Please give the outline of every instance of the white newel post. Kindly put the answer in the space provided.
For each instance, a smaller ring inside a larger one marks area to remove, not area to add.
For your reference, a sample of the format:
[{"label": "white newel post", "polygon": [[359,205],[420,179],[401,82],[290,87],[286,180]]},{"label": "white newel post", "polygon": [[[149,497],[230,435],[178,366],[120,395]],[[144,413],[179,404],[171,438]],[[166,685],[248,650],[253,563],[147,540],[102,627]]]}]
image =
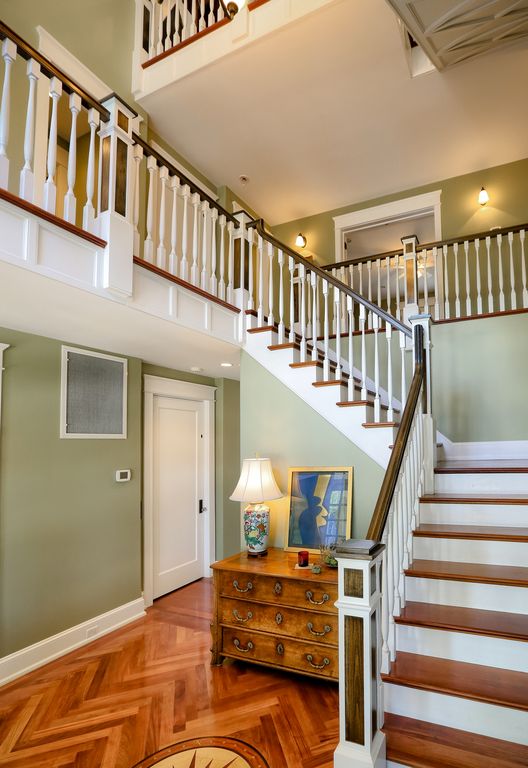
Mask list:
[{"label": "white newel post", "polygon": [[426,377],[425,384],[426,402],[422,418],[423,422],[424,446],[424,493],[429,494],[434,493],[434,468],[436,464],[436,426],[432,410],[432,383],[431,356],[432,344],[431,339],[432,317],[429,313],[410,317],[409,322],[413,330],[419,325],[423,327],[425,355]]},{"label": "white newel post", "polygon": [[412,236],[407,238],[402,238],[404,275],[404,323],[408,323],[408,319],[410,315],[416,315],[419,311],[418,279],[417,264],[417,247],[418,241],[416,236]]},{"label": "white newel post", "polygon": [[3,364],[3,354],[10,345],[5,343],[0,343],[0,434],[1,432],[2,408],[2,377],[4,369]]},{"label": "white newel post", "polygon": [[380,678],[381,644],[381,592],[382,566],[384,546],[380,542],[360,540],[350,540],[337,547],[338,572],[339,652],[339,743],[334,754],[334,768],[383,768],[386,764],[386,751],[385,736],[381,731],[383,720],[382,688]]},{"label": "white newel post", "polygon": [[98,224],[100,237],[108,242],[104,253],[103,276],[103,287],[120,296],[127,297],[132,296],[134,230],[132,221],[133,209],[133,196],[132,121],[137,115],[113,94],[104,101],[103,105],[110,113],[108,122],[103,124],[99,133],[100,138],[99,177],[99,205]]}]

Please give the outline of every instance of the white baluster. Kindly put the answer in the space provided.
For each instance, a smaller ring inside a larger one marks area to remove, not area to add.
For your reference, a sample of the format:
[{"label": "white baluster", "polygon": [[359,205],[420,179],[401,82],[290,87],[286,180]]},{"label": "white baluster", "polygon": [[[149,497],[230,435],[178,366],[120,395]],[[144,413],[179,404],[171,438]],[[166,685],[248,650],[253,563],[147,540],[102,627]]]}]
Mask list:
[{"label": "white baluster", "polygon": [[341,296],[341,291],[336,287],[334,287],[334,301],[336,321],[336,354],[337,362],[335,372],[335,379],[340,380],[342,375],[341,358],[341,314],[340,310]]},{"label": "white baluster", "polygon": [[390,422],[394,421],[393,398],[393,382],[392,359],[392,327],[390,323],[386,323],[385,331],[387,343],[387,394],[388,402],[387,421]]},{"label": "white baluster", "polygon": [[522,281],[523,308],[528,308],[528,300],[527,277],[527,273],[525,255],[525,230],[521,229],[519,233],[521,248]]},{"label": "white baluster", "polygon": [[349,373],[347,397],[350,402],[354,401],[354,360],[353,337],[353,332],[352,330],[353,326],[354,304],[352,297],[347,295],[346,299],[348,316],[348,325],[349,329],[348,336],[348,365]]},{"label": "white baluster", "polygon": [[[178,45],[181,41],[180,32],[180,20],[182,17],[182,0],[176,0],[175,7],[175,27],[172,44],[174,46]],[[182,33],[183,35],[183,28]]]},{"label": "white baluster", "polygon": [[395,294],[396,296],[396,317],[401,321],[401,309],[400,286],[400,277],[399,270],[400,272],[399,261],[400,258],[399,254],[396,254],[395,258],[395,262],[396,290]]},{"label": "white baluster", "polygon": [[285,337],[284,318],[284,286],[283,282],[284,280],[283,275],[284,259],[284,255],[282,250],[278,249],[279,280],[279,314],[278,337],[278,344],[284,344]]},{"label": "white baluster", "polygon": [[248,243],[248,293],[249,291],[247,309],[252,311],[254,308],[254,285],[253,266],[254,262],[253,235],[254,230],[249,228],[247,237]]},{"label": "white baluster", "polygon": [[448,320],[450,317],[450,309],[449,286],[448,261],[448,246],[444,244],[443,247],[444,280],[444,317]]},{"label": "white baluster", "polygon": [[377,278],[377,305],[381,308],[381,276],[382,264],[381,260],[376,260]]},{"label": "white baluster", "polygon": [[312,292],[312,352],[311,356],[313,361],[318,361],[318,350],[317,346],[318,342],[318,306],[317,301],[318,281],[318,277],[314,272],[310,272],[310,280]]},{"label": "white baluster", "polygon": [[183,209],[182,222],[182,257],[180,265],[180,277],[187,282],[189,278],[188,271],[189,266],[188,259],[188,212],[190,197],[190,189],[188,185],[183,185],[182,190]]},{"label": "white baluster", "polygon": [[268,242],[268,325],[273,326],[275,321],[274,314],[274,291],[273,268],[273,245]]},{"label": "white baluster", "polygon": [[[347,323],[346,300],[346,295],[340,291],[340,298],[341,320],[341,326],[342,332],[345,332],[346,327]],[[343,283],[346,283],[346,272],[345,267],[341,267],[340,272],[340,278]]]},{"label": "white baluster", "polygon": [[388,674],[390,670],[390,654],[388,644],[389,620],[388,595],[389,595],[388,583],[388,579],[387,575],[389,570],[388,561],[388,554],[387,550],[388,546],[388,523],[383,533],[382,542],[384,546],[383,558],[381,572],[382,570],[382,590],[381,613],[381,631],[382,641],[381,664],[381,673]]},{"label": "white baluster", "polygon": [[472,312],[470,290],[470,283],[469,260],[469,243],[466,239],[464,242],[465,260],[466,287],[466,315],[470,316]]},{"label": "white baluster", "polygon": [[[93,233],[95,229],[95,211],[93,203],[94,190],[95,186],[95,135],[100,122],[100,115],[96,109],[91,108],[88,112],[88,121],[90,129],[90,138],[87,167],[86,188],[86,202],[83,209],[83,229]],[[134,198],[133,224],[134,226],[134,255],[140,258],[140,246],[138,225],[139,219],[139,168],[141,160],[143,157],[143,148],[139,145],[134,145],[133,155],[136,166],[135,173]]]},{"label": "white baluster", "polygon": [[395,495],[392,505],[393,513],[393,523],[392,527],[393,541],[393,550],[394,554],[393,559],[393,574],[394,592],[393,615],[398,617],[401,613],[400,591],[399,587],[400,577],[400,534],[402,526],[401,514],[402,508],[401,495],[399,491]]},{"label": "white baluster", "polygon": [[508,235],[509,250],[510,260],[510,271],[511,303],[511,309],[513,310],[517,309],[517,303],[515,285],[515,276],[513,254],[513,232],[509,232]]},{"label": "white baluster", "polygon": [[210,0],[210,8],[207,21],[207,24],[209,27],[215,24],[216,20],[215,18],[214,7],[214,0]]},{"label": "white baluster", "polygon": [[169,173],[167,167],[161,166],[159,173],[160,187],[161,191],[160,195],[159,212],[159,238],[158,243],[156,263],[159,268],[166,270],[166,249],[165,240],[166,218],[166,191]]},{"label": "white baluster", "polygon": [[[372,303],[372,261],[369,260],[367,263],[368,287],[368,300]],[[373,324],[373,320],[372,313],[369,309],[367,319],[368,317],[368,328],[372,330]]]},{"label": "white baluster", "polygon": [[216,242],[217,234],[218,209],[213,207],[211,211],[211,266],[210,287],[210,291],[215,297],[217,294],[218,282],[216,273],[217,253],[217,246]]},{"label": "white baluster", "polygon": [[477,296],[477,314],[482,314],[483,310],[482,302],[481,289],[481,275],[480,262],[479,249],[480,243],[477,237],[474,242],[475,249],[476,265]]},{"label": "white baluster", "polygon": [[191,283],[194,285],[198,285],[199,279],[199,266],[198,262],[199,244],[198,237],[199,227],[198,220],[199,214],[200,196],[196,191],[191,198],[191,202],[193,209],[192,236],[191,248],[192,250],[191,278]]},{"label": "white baluster", "polygon": [[394,612],[394,545],[393,538],[394,516],[394,509],[392,504],[387,523],[387,583],[388,623],[388,635],[389,663],[395,660],[395,635]]},{"label": "white baluster", "polygon": [[405,355],[406,349],[406,335],[402,332],[400,332],[400,343],[401,365],[401,398],[402,414],[405,406],[406,400],[406,388],[407,384],[406,377],[406,359]]},{"label": "white baluster", "polygon": [[312,308],[311,299],[311,287],[310,272],[311,271],[307,270],[306,275],[306,290],[307,294],[306,299],[306,306],[307,318],[306,331],[307,339],[313,339],[312,321],[311,312]]},{"label": "white baluster", "polygon": [[488,295],[488,312],[492,314],[494,306],[493,289],[493,280],[491,266],[491,237],[487,235],[485,239],[487,258],[487,273]]},{"label": "white baluster", "polygon": [[[133,157],[135,166],[134,171],[134,192],[133,215],[133,255],[140,258],[139,210],[140,198],[140,166],[143,155],[143,147],[136,143],[133,148]],[[94,189],[94,165],[95,161],[94,154],[95,148],[92,142],[94,140],[95,128],[92,135],[91,132],[88,162],[86,190],[87,194],[87,201],[83,210],[83,228],[91,232],[94,221],[94,210],[92,201]],[[97,123],[99,122],[97,110],[90,110],[89,119],[92,112],[97,116]],[[93,126],[90,121],[90,128]]]},{"label": "white baluster", "polygon": [[264,272],[263,243],[263,238],[258,234],[257,245],[258,282],[258,296],[257,319],[257,325],[260,327],[264,326],[263,292],[264,284],[263,286],[264,280],[263,276]]},{"label": "white baluster", "polygon": [[225,270],[225,237],[226,217],[224,213],[219,216],[220,236],[220,269],[218,289],[218,294],[222,301],[226,299]]},{"label": "white baluster", "polygon": [[359,322],[361,334],[361,393],[360,400],[367,401],[367,383],[366,360],[366,339],[365,335],[366,317],[366,312],[364,304],[360,304],[359,309]]},{"label": "white baluster", "polygon": [[459,246],[458,243],[454,243],[453,247],[455,264],[454,268],[455,270],[455,317],[459,319],[461,311],[460,298],[459,272],[458,255],[458,250]]},{"label": "white baluster", "polygon": [[157,56],[164,51],[163,42],[163,4],[158,4],[158,37],[157,41],[156,50]]},{"label": "white baluster", "polygon": [[201,246],[202,244],[201,281],[201,287],[203,290],[207,290],[207,253],[208,249],[207,228],[208,220],[210,211],[208,201],[203,201],[201,206],[202,222],[202,239]]},{"label": "white baluster", "polygon": [[191,9],[191,17],[190,32],[190,36],[196,35],[198,30],[196,22],[197,14],[197,0],[192,0]]},{"label": "white baluster", "polygon": [[439,289],[438,270],[437,256],[438,254],[436,245],[432,250],[433,259],[434,279],[434,297],[435,301],[434,306],[434,314],[435,320],[439,320],[440,318]]},{"label": "white baluster", "polygon": [[200,0],[200,16],[199,20],[198,31],[202,31],[206,26],[205,7],[205,0]]},{"label": "white baluster", "polygon": [[155,176],[157,169],[156,159],[152,156],[147,157],[147,169],[149,177],[148,197],[147,202],[146,229],[147,234],[144,244],[144,260],[150,263],[154,263],[154,244],[152,235],[154,223],[154,198]]},{"label": "white baluster", "polygon": [[497,234],[497,242],[499,262],[499,309],[501,312],[505,311],[504,281],[503,266],[502,243],[502,234]]},{"label": "white baluster", "polygon": [[[47,178],[44,187],[44,194],[43,207],[47,212],[55,213],[56,207],[56,187],[54,179],[56,168],[57,140],[57,122],[58,102],[62,92],[62,83],[58,78],[54,77],[50,80],[50,95],[52,99],[52,109],[48,143],[47,166]],[[0,143],[0,155],[1,153],[1,141]]]},{"label": "white baluster", "polygon": [[386,301],[387,311],[390,315],[392,311],[391,308],[391,292],[390,269],[390,257],[386,257]]},{"label": "white baluster", "polygon": [[300,362],[306,362],[307,341],[306,338],[306,280],[306,269],[303,264],[299,264],[298,267],[299,277],[301,289],[300,314],[301,343],[300,352]]},{"label": "white baluster", "polygon": [[34,183],[33,164],[35,133],[35,110],[36,88],[41,72],[40,64],[32,59],[27,60],[26,72],[29,82],[29,86],[24,139],[24,165],[20,174],[20,180],[19,193],[20,197],[30,202],[34,202]]},{"label": "white baluster", "polygon": [[374,419],[375,423],[379,423],[381,420],[380,384],[379,352],[379,338],[378,340],[380,320],[378,314],[373,313],[374,343],[374,377],[375,387],[374,410]]},{"label": "white baluster", "polygon": [[233,302],[234,280],[234,221],[228,221],[228,235],[229,239],[228,246],[228,274],[227,297],[228,302],[232,304]]},{"label": "white baluster", "polygon": [[164,6],[166,10],[166,24],[164,44],[164,51],[168,50],[172,46],[171,33],[171,20],[170,5],[168,0],[164,0]]},{"label": "white baluster", "polygon": [[178,241],[177,220],[177,204],[180,185],[180,180],[178,176],[175,175],[170,177],[169,183],[169,187],[172,193],[171,220],[171,248],[169,256],[169,270],[171,274],[178,275],[178,266],[177,245]]},{"label": "white baluster", "polygon": [[322,288],[324,304],[324,320],[323,324],[324,344],[323,378],[324,381],[329,381],[330,376],[329,343],[329,318],[328,297],[329,285],[327,281],[323,279],[322,284]]},{"label": "white baluster", "polygon": [[10,101],[11,77],[12,65],[16,59],[17,51],[16,44],[7,37],[2,41],[2,57],[5,63],[2,96],[0,107],[0,188],[8,189],[9,177],[9,161],[7,153],[7,148],[9,139],[10,117]]},{"label": "white baluster", "polygon": [[423,273],[424,297],[424,313],[429,314],[429,302],[428,283],[427,260],[427,250],[423,248],[421,252]]},{"label": "white baluster", "polygon": [[289,256],[288,260],[288,264],[290,280],[289,310],[290,323],[289,336],[289,343],[293,343],[295,340],[295,329],[294,331],[295,320],[294,287],[294,283],[295,263],[293,257]]}]

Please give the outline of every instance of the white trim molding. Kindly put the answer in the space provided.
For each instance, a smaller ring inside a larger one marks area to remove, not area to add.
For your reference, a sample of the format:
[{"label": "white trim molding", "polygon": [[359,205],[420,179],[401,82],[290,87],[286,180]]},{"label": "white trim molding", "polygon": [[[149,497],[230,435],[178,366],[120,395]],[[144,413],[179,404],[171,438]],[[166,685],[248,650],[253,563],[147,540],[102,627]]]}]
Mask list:
[{"label": "white trim molding", "polygon": [[204,407],[204,445],[203,464],[205,521],[204,530],[204,560],[203,577],[211,576],[210,565],[215,559],[215,399],[216,387],[148,375],[144,375],[144,444],[143,509],[143,570],[144,574],[143,593],[146,607],[152,605],[154,597],[154,482],[153,440],[154,434],[154,397],[159,396],[202,402]]},{"label": "white trim molding", "polygon": [[357,230],[414,217],[432,214],[434,218],[435,239],[440,240],[442,236],[441,221],[441,190],[436,190],[431,192],[396,200],[395,201],[350,212],[333,218],[335,231],[335,261],[343,261],[343,255],[342,243],[344,233],[353,230]]},{"label": "white trim molding", "polygon": [[145,607],[143,598],[141,597],[113,609],[11,654],[0,659],[0,686],[60,657],[145,615]]},{"label": "white trim molding", "polygon": [[442,443],[443,451],[443,458],[449,460],[519,460],[528,459],[528,440],[477,442],[452,442],[443,435],[438,434],[437,439]]},{"label": "white trim molding", "polygon": [[2,410],[2,380],[4,368],[3,365],[3,355],[6,349],[8,349],[10,345],[5,343],[0,343],[0,431],[1,433]]}]

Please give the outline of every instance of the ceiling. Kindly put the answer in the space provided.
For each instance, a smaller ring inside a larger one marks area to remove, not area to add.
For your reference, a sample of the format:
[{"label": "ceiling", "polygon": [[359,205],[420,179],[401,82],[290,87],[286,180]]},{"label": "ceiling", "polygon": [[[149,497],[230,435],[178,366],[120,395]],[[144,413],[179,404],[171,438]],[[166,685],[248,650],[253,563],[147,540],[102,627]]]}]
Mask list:
[{"label": "ceiling", "polygon": [[[131,308],[124,304],[101,297],[19,267],[0,262],[0,285],[9,285],[9,291],[3,292],[0,310],[0,326],[51,337],[73,344],[87,346],[139,358],[146,362],[188,372],[193,367],[200,367],[199,375],[239,379],[240,348],[200,333]],[[221,367],[222,362],[232,362],[232,368]]]},{"label": "ceiling", "polygon": [[[154,129],[217,185],[228,185],[273,225],[436,181],[528,157],[528,101],[524,96],[528,86],[528,45],[524,39],[447,69],[411,78],[398,19],[386,0],[336,0],[313,13],[140,100],[151,116]],[[239,175],[248,175],[249,183],[241,185]],[[423,0],[412,5],[419,7],[434,0]],[[443,6],[462,5],[444,0]]]}]

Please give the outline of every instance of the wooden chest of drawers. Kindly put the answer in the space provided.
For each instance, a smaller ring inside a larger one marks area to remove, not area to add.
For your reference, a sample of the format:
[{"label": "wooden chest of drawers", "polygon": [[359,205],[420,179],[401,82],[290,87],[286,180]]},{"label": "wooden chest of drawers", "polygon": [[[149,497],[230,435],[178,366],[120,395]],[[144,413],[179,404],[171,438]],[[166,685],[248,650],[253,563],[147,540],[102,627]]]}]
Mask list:
[{"label": "wooden chest of drawers", "polygon": [[215,601],[212,629],[212,664],[221,664],[225,656],[332,680],[338,680],[338,615],[334,604],[337,599],[337,571],[326,566],[318,576],[309,570],[295,569],[296,555],[277,549],[270,549],[266,558],[254,558],[242,553],[213,564]]}]

